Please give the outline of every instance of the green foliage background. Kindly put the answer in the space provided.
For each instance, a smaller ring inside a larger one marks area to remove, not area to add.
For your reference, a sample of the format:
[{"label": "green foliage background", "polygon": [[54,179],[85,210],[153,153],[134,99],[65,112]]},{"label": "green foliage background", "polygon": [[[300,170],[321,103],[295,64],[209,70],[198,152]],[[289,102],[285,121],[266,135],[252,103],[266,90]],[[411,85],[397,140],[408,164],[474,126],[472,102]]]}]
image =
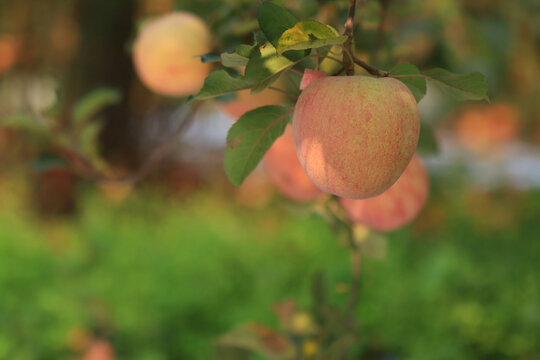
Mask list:
[{"label": "green foliage background", "polygon": [[[215,338],[240,323],[252,321],[276,327],[277,321],[271,310],[272,303],[292,298],[308,310],[311,303],[309,286],[312,275],[320,270],[326,274],[335,302],[345,302],[346,295],[332,290],[338,284],[347,283],[350,275],[346,248],[338,244],[325,222],[316,215],[290,216],[290,205],[273,200],[277,207],[256,211],[243,209],[217,191],[195,193],[181,203],[168,200],[163,195],[143,192],[130,198],[121,205],[112,205],[93,192],[85,192],[82,214],[73,221],[43,222],[28,215],[18,197],[10,196],[8,189],[24,192],[24,186],[3,182],[0,186],[3,205],[0,209],[0,358],[18,360],[67,358],[73,355],[69,348],[69,334],[80,328],[109,338],[121,359],[210,359]],[[524,196],[504,192],[487,195],[493,208],[501,209],[510,195],[516,216],[501,229],[467,208],[467,196],[450,196],[437,189],[433,197],[438,200],[424,211],[424,221],[389,235],[388,257],[384,260],[366,259],[359,312],[362,339],[355,350],[360,354],[385,355],[397,359],[532,359],[540,355],[540,275],[538,268],[540,257],[540,229],[537,219],[540,208],[540,192],[531,192]],[[444,222],[437,221],[429,213],[444,214]]]}]

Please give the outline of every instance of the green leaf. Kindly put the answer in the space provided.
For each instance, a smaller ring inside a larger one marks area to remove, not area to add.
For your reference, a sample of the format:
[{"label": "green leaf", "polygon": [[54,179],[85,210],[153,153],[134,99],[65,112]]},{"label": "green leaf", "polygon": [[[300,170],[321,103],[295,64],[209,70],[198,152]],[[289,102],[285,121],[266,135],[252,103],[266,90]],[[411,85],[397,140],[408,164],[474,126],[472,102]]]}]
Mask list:
[{"label": "green leaf", "polygon": [[[390,77],[396,78],[405,84],[409,89],[415,98],[417,103],[422,99],[426,93],[426,81],[418,68],[412,64],[408,63],[401,63],[393,67],[390,71]],[[412,78],[407,76],[412,75]]]},{"label": "green leaf", "polygon": [[211,52],[213,53],[208,53],[200,55],[198,56],[201,58],[201,62],[205,63],[218,62],[220,61],[220,55],[219,53]]},{"label": "green leaf", "polygon": [[485,100],[489,101],[487,94],[487,83],[483,74],[477,72],[462,74],[455,74],[440,68],[436,68],[424,72],[426,79],[430,80],[439,86],[442,91],[459,101],[470,100]]},{"label": "green leaf", "polygon": [[230,129],[227,136],[227,148],[225,154],[225,171],[230,181],[236,186],[240,186],[243,181],[256,167],[266,152],[277,138],[282,135],[288,122],[292,110],[288,111],[285,107],[271,105],[257,108],[244,114]]},{"label": "green leaf", "polygon": [[[276,48],[277,48],[281,35],[289,29],[295,26],[298,21],[298,19],[288,11],[282,7],[269,1],[264,1],[259,6],[257,16],[260,28],[270,43]],[[293,61],[298,60],[305,56],[305,51],[290,51],[283,55]]]},{"label": "green leaf", "polygon": [[48,126],[42,122],[41,122],[33,115],[26,113],[16,113],[14,114],[10,114],[0,118],[0,127],[9,127],[40,132],[44,132],[48,131]]},{"label": "green leaf", "polygon": [[226,52],[221,54],[221,62],[223,66],[230,67],[245,67],[248,63],[251,56],[254,52],[255,46],[253,45],[245,45],[243,44],[238,46],[238,47],[234,52],[230,53]]},{"label": "green leaf", "polygon": [[341,44],[346,41],[347,37],[345,36],[340,36],[338,32],[332,27],[314,20],[308,20],[297,23],[294,27],[283,32],[279,40],[276,48],[279,54],[281,54],[285,51],[290,50],[303,50],[313,48],[317,48],[325,46]]},{"label": "green leaf", "polygon": [[249,61],[246,67],[245,74],[245,78],[253,84],[252,91],[253,94],[260,92],[269,86],[278,78],[281,72],[294,65],[294,63],[284,56],[277,54],[274,47],[270,44],[267,44],[256,52]]},{"label": "green leaf", "polygon": [[103,121],[93,121],[88,124],[80,131],[78,140],[80,149],[83,154],[92,162],[93,166],[100,170],[105,170],[107,167],[106,163],[103,159],[100,154],[99,143],[99,136],[104,124]]},{"label": "green leaf", "polygon": [[118,103],[121,99],[121,95],[119,91],[111,88],[100,88],[92,91],[86,95],[76,103],[72,111],[72,121],[76,124],[90,120],[99,112],[107,106]]},{"label": "green leaf", "polygon": [[437,141],[432,127],[426,124],[422,124],[420,128],[420,135],[417,150],[420,154],[425,155],[436,154],[439,150]]},{"label": "green leaf", "polygon": [[68,168],[68,164],[65,160],[58,156],[53,154],[42,154],[30,164],[30,169],[36,172],[44,172],[55,169],[64,169]]},{"label": "green leaf", "polygon": [[253,86],[253,82],[248,80],[244,77],[232,77],[226,70],[220,70],[212,72],[206,79],[203,86],[199,92],[194,98],[199,100],[211,98],[223,95],[237,91],[250,88]]}]

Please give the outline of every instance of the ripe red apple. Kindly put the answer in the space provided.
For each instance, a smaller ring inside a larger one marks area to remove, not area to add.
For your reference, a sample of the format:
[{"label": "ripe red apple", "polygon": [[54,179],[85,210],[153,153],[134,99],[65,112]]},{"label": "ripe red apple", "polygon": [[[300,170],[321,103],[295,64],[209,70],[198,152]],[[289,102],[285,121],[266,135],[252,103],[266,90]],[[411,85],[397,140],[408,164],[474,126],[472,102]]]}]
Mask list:
[{"label": "ripe red apple", "polygon": [[184,96],[196,93],[202,86],[211,68],[210,63],[202,63],[199,55],[210,52],[211,46],[211,35],[205,23],[196,15],[186,12],[174,12],[150,21],[143,26],[135,42],[133,56],[135,68],[142,82],[153,91],[159,94],[170,96]]},{"label": "ripe red apple", "polygon": [[373,198],[358,200],[341,198],[340,202],[348,216],[353,222],[365,225],[373,229],[381,231],[391,231],[401,227],[413,220],[417,216],[424,206],[428,197],[429,187],[429,179],[427,173],[418,156],[415,155],[400,178],[387,191]]},{"label": "ripe red apple", "polygon": [[401,175],[412,158],[418,142],[420,125],[419,113],[414,96],[401,81],[391,78],[377,78],[365,76],[327,76],[314,81],[302,92],[296,105],[293,120],[293,137],[299,160],[311,181],[322,190],[345,198],[362,199],[375,196],[387,190]]},{"label": "ripe red apple", "polygon": [[284,134],[278,138],[267,152],[264,158],[264,162],[270,179],[282,194],[295,201],[302,202],[314,201],[321,193],[321,192],[309,179],[305,173],[297,157],[294,145],[291,126],[287,126]]}]

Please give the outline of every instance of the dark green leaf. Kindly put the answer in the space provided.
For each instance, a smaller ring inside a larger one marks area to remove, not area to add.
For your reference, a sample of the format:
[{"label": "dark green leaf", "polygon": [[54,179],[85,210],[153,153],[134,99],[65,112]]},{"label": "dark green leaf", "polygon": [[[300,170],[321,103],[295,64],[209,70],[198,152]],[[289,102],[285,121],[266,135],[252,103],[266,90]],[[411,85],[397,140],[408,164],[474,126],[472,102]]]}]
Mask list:
[{"label": "dark green leaf", "polygon": [[[279,40],[282,34],[287,30],[295,26],[298,21],[291,13],[282,7],[269,1],[264,1],[259,6],[257,16],[260,28],[270,43],[276,48],[278,45]],[[305,56],[305,51],[289,51],[284,55],[288,58],[294,61],[298,60]]]},{"label": "dark green leaf", "polygon": [[249,81],[244,77],[232,77],[226,70],[219,70],[211,73],[206,79],[202,88],[194,98],[199,100],[206,99],[223,95],[240,90],[250,88],[253,84],[253,82]]},{"label": "dark green leaf", "polygon": [[436,68],[424,72],[426,79],[431,80],[440,87],[442,91],[459,101],[470,100],[490,100],[487,96],[487,83],[485,78],[482,73],[477,72],[462,74],[454,74],[444,69]]},{"label": "dark green leaf", "polygon": [[76,103],[72,111],[72,119],[75,124],[88,121],[107,106],[115,104],[119,102],[121,98],[120,92],[111,88],[100,88],[92,91],[86,95]]},{"label": "dark green leaf", "polygon": [[[409,89],[415,98],[418,103],[423,97],[426,93],[426,81],[417,67],[412,64],[408,63],[401,63],[393,67],[390,71],[390,76],[398,79],[406,85]],[[410,75],[415,77],[406,77]]]},{"label": "dark green leaf", "polygon": [[283,32],[278,42],[276,49],[280,54],[288,50],[301,50],[339,44],[341,44],[348,38],[345,36],[340,36],[338,32],[332,27],[314,20],[306,20],[298,23],[293,27]]},{"label": "dark green leaf", "polygon": [[421,155],[436,154],[438,151],[438,144],[432,127],[426,124],[422,124],[420,131],[420,135],[417,150]]},{"label": "dark green leaf", "polygon": [[227,148],[225,154],[225,171],[230,181],[236,186],[240,186],[243,181],[256,167],[266,152],[277,138],[282,135],[288,122],[291,111],[281,106],[263,106],[248,112],[243,115],[239,119],[230,129],[227,136]]},{"label": "dark green leaf", "polygon": [[65,160],[60,157],[56,155],[50,154],[42,154],[30,164],[31,170],[38,172],[44,172],[55,169],[67,169],[68,165]]},{"label": "dark green leaf", "polygon": [[204,63],[219,62],[220,60],[220,55],[221,54],[212,52],[213,53],[208,53],[200,55],[201,61]]}]

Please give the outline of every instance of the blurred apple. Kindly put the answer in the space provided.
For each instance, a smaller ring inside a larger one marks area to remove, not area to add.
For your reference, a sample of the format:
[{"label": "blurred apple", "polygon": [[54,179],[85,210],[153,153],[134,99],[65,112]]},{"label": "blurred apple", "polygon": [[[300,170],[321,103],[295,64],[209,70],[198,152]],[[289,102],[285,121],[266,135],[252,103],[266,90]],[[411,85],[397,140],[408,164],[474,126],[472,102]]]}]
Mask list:
[{"label": "blurred apple", "polygon": [[353,223],[363,224],[374,230],[385,231],[393,231],[405,225],[416,218],[425,205],[429,191],[429,182],[428,175],[418,156],[414,156],[404,172],[394,185],[382,194],[372,198],[359,200],[340,198],[340,202],[347,215]]},{"label": "blurred apple", "polygon": [[8,71],[13,67],[17,60],[18,56],[18,48],[19,44],[17,40],[14,36],[10,35],[0,35],[0,74],[6,73]]},{"label": "blurred apple", "polygon": [[300,202],[306,202],[315,200],[322,192],[314,185],[305,173],[298,159],[294,145],[292,133],[292,127],[288,125],[283,135],[276,140],[264,157],[264,161],[269,177],[281,193],[292,200]]},{"label": "blurred apple", "polygon": [[104,340],[94,340],[80,359],[81,360],[113,360],[116,358],[114,350],[110,343]]},{"label": "blurred apple", "polygon": [[493,104],[475,105],[464,110],[458,117],[456,127],[456,134],[460,142],[467,148],[473,151],[480,152],[492,151],[496,146],[511,141],[517,137],[519,129],[519,116],[517,110],[509,104],[500,104]]},{"label": "blurred apple", "polygon": [[143,25],[134,44],[133,53],[133,59],[136,71],[142,82],[150,89],[159,94],[169,96],[186,96],[198,92],[211,68],[211,64],[202,62],[198,56],[207,53],[211,50],[211,34],[204,21],[192,13],[179,11],[164,15],[149,21]]}]

